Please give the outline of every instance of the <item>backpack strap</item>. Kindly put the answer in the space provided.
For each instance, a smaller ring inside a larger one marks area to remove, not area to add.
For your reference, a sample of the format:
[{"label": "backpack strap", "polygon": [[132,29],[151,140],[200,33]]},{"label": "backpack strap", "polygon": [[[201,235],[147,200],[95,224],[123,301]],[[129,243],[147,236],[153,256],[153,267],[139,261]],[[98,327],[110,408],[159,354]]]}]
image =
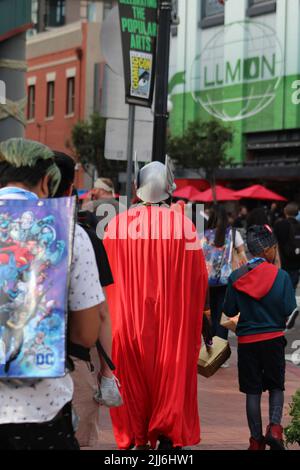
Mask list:
[{"label": "backpack strap", "polygon": [[232,274],[232,279],[233,283],[235,282],[257,267],[264,262],[266,261],[258,257],[258,259],[253,260],[253,262],[249,262],[246,264],[242,266]]},{"label": "backpack strap", "polygon": [[71,348],[70,329],[70,321],[69,316],[70,314],[68,310],[67,327],[66,347],[66,358],[65,365],[66,363],[66,368],[69,372],[73,372],[75,369],[74,363],[71,357],[71,352],[72,354]]},{"label": "backpack strap", "polygon": [[71,356],[84,361],[86,362],[90,362],[91,364],[90,349],[88,348],[86,348],[78,344],[71,342],[70,341],[70,346],[69,353]]},{"label": "backpack strap", "polygon": [[233,248],[237,249],[236,248],[236,237],[237,229],[234,227],[232,227],[232,232]]},{"label": "backpack strap", "polygon": [[97,340],[96,345],[98,353],[98,354],[102,356],[102,357],[105,361],[109,368],[110,368],[113,372],[116,368],[109,356],[107,354],[100,342],[101,341]]}]

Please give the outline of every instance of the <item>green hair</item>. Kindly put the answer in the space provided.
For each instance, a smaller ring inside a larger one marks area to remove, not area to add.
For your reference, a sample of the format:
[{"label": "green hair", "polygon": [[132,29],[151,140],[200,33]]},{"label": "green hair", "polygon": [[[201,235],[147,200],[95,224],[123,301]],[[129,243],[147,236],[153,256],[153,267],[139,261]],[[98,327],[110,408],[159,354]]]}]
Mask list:
[{"label": "green hair", "polygon": [[12,138],[0,143],[0,162],[6,162],[15,167],[20,168],[25,166],[34,168],[39,160],[52,160],[52,164],[48,169],[46,174],[50,177],[50,188],[51,196],[55,195],[61,180],[61,173],[54,160],[54,153],[46,146],[38,142],[21,138]]}]

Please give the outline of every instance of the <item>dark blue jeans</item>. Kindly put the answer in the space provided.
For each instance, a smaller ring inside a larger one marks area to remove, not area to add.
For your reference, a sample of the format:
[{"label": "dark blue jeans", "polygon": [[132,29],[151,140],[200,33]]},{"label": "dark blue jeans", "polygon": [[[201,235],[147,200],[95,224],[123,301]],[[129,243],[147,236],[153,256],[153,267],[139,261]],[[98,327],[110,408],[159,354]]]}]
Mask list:
[{"label": "dark blue jeans", "polygon": [[220,325],[221,316],[222,316],[225,297],[227,286],[220,286],[218,287],[210,287],[210,306],[211,310],[212,328],[212,332],[213,336],[217,336],[227,340],[229,331],[225,328]]}]

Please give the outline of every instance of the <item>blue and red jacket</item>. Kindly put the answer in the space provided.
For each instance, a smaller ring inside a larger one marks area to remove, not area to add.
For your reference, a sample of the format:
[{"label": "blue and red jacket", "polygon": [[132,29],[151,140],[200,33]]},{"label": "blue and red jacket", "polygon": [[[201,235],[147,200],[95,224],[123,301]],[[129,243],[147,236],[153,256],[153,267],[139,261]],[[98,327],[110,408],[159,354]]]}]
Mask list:
[{"label": "blue and red jacket", "polygon": [[295,293],[289,275],[284,271],[263,259],[260,258],[252,260],[242,267],[232,273],[229,279],[224,306],[224,313],[229,317],[233,317],[241,313],[237,327],[236,333],[239,339],[239,343],[251,343],[275,338],[284,335],[287,319],[297,307]]}]

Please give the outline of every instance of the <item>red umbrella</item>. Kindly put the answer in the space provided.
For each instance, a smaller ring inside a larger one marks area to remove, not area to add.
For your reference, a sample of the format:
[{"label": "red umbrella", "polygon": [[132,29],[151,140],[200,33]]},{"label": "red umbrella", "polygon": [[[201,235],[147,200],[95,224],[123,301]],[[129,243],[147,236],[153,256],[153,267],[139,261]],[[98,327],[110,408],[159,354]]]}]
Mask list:
[{"label": "red umbrella", "polygon": [[287,201],[287,199],[280,195],[274,192],[269,190],[263,186],[261,185],[254,185],[240,191],[236,191],[236,195],[241,199],[257,199],[262,200],[283,201]]},{"label": "red umbrella", "polygon": [[194,179],[186,178],[177,178],[175,179],[175,183],[176,185],[178,190],[181,189],[186,186],[192,186],[199,191],[203,191],[209,188],[211,186],[210,185],[208,181],[204,179],[199,179],[192,178]]},{"label": "red umbrella", "polygon": [[[230,189],[217,185],[216,188],[216,197],[217,201],[234,201],[239,199],[236,192]],[[201,193],[201,198],[197,200],[204,202],[213,202],[213,193],[211,188]]]},{"label": "red umbrella", "polygon": [[193,186],[191,186],[189,185],[177,190],[173,193],[173,196],[177,198],[181,198],[189,200],[194,200],[192,201],[200,200],[199,197],[199,196],[203,194],[199,191]]}]

